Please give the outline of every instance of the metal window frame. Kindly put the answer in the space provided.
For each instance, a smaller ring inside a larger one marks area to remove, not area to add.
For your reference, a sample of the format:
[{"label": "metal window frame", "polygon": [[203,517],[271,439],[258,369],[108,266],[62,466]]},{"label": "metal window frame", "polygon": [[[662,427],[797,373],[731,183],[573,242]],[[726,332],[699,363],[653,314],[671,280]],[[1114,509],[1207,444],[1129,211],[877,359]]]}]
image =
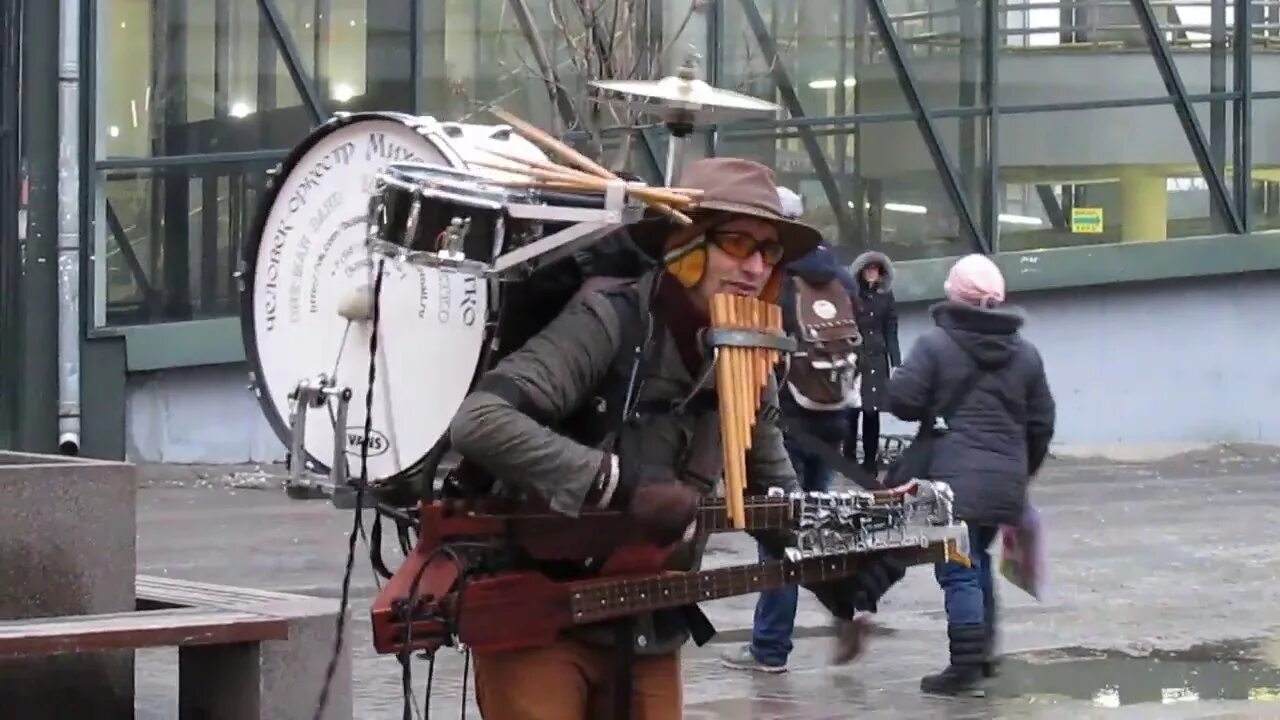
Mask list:
[{"label": "metal window frame", "polygon": [[[287,70],[303,102],[316,125],[322,124],[329,115],[312,77],[308,74],[303,64],[298,46],[279,9],[276,0],[256,0],[260,11],[266,22],[284,62]],[[414,33],[414,44],[418,42],[418,34]]]},{"label": "metal window frame", "polygon": [[[960,220],[962,234],[966,234],[978,252],[990,254],[992,249],[990,240],[980,228],[971,207],[960,186],[957,169],[940,140],[933,121],[933,113],[925,106],[912,71],[904,54],[901,41],[893,27],[883,0],[865,0],[870,15],[905,98],[945,190]],[[994,44],[987,41],[987,52],[994,51]]]},{"label": "metal window frame", "polygon": [[1172,56],[1172,52],[1157,21],[1149,0],[1129,0],[1167,91],[1173,100],[1174,108],[1202,175],[1209,188],[1211,206],[1226,222],[1228,231],[1235,234],[1243,233],[1244,229],[1232,198],[1226,187],[1223,177],[1215,166],[1209,145],[1198,118],[1188,99],[1186,89]]},{"label": "metal window frame", "polygon": [[[987,238],[986,249],[996,253],[1000,245],[1000,231],[1001,185],[1000,181],[999,128],[1000,103],[999,90],[999,71],[997,54],[999,31],[999,4],[993,0],[978,0],[982,6],[982,59],[983,71],[982,92],[985,105],[989,111],[985,128],[986,163],[984,175],[984,229]],[[1063,211],[1045,185],[1037,185],[1037,191],[1043,202],[1046,195],[1053,201],[1053,208],[1044,206],[1051,222],[1061,221]]]},{"label": "metal window frame", "polygon": [[[766,60],[770,64],[773,80],[791,117],[804,117],[805,113],[789,74],[777,51],[777,46],[754,0],[741,0],[741,5],[748,25],[751,29]],[[815,174],[817,175],[831,206],[841,238],[849,242],[858,237],[855,226],[839,185],[815,136],[807,127],[800,130],[801,141],[805,147]]]},{"label": "metal window frame", "polygon": [[1234,92],[1238,96],[1233,104],[1233,113],[1234,195],[1241,228],[1245,233],[1251,231],[1254,225],[1249,195],[1252,172],[1252,107],[1254,95],[1252,87],[1252,3],[1242,0],[1234,0],[1235,8],[1232,48],[1234,55]]}]

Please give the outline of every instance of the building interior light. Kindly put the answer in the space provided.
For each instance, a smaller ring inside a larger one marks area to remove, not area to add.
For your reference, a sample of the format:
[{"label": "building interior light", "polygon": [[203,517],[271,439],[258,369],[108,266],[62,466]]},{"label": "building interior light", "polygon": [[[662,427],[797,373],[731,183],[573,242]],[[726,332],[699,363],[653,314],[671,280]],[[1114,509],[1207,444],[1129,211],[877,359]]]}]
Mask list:
[{"label": "building interior light", "polygon": [[[808,83],[808,87],[815,90],[832,89],[836,87],[837,83],[836,79],[832,78],[813,80]],[[843,82],[844,87],[849,88],[854,87],[856,83],[856,79],[852,77],[846,77]]]},{"label": "building interior light", "polygon": [[108,132],[109,136],[113,138],[119,137],[120,133],[120,127],[113,125],[109,127]]},{"label": "building interior light", "polygon": [[896,212],[915,214],[926,214],[928,210],[927,206],[912,204],[889,202],[883,204],[884,210]]},{"label": "building interior light", "polygon": [[998,216],[1000,222],[1012,224],[1033,225],[1041,225],[1044,221],[1040,218],[1029,216],[1010,214],[1001,214]]},{"label": "building interior light", "polygon": [[241,118],[245,117],[253,112],[250,106],[245,101],[236,101],[230,105],[229,113],[232,117]]},{"label": "building interior light", "polygon": [[346,83],[338,83],[333,86],[331,95],[333,99],[339,102],[346,102],[356,95],[354,88],[350,85]]}]

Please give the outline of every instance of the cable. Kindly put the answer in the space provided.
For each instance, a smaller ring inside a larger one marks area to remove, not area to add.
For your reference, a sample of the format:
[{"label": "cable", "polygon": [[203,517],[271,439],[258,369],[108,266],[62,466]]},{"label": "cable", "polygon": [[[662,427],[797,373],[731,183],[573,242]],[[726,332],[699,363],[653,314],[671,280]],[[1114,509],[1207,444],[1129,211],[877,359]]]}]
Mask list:
[{"label": "cable", "polygon": [[465,720],[467,708],[467,684],[470,671],[471,651],[469,647],[465,652],[464,657],[464,669],[462,687],[461,720]]},{"label": "cable", "polygon": [[350,598],[350,587],[353,571],[357,539],[364,534],[362,519],[364,496],[368,481],[368,462],[369,438],[372,432],[372,411],[380,312],[380,295],[382,287],[385,259],[379,258],[373,290],[372,323],[370,333],[368,380],[365,402],[364,439],[361,445],[361,463],[360,478],[356,486],[356,500],[352,528],[349,534],[348,552],[342,586],[339,612],[336,622],[334,647],[327,669],[314,719],[320,720],[327,705],[333,679],[336,673],[343,642],[346,619]]},{"label": "cable", "polygon": [[430,701],[432,690],[434,672],[435,656],[433,654],[428,657],[428,672],[427,681],[425,686],[423,710],[424,720],[429,720],[430,714]]}]

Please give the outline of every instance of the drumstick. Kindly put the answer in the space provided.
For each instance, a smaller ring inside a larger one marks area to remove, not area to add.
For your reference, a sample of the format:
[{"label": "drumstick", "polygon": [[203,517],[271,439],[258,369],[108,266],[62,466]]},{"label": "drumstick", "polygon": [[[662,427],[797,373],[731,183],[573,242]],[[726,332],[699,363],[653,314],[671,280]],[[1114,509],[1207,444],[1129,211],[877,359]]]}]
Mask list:
[{"label": "drumstick", "polygon": [[515,163],[584,178],[594,178],[599,177],[568,166],[540,159],[522,157],[496,149],[486,148],[480,148],[485,152]]},{"label": "drumstick", "polygon": [[595,175],[602,178],[616,180],[617,176],[556,138],[500,108],[493,107],[490,112],[510,125],[529,141],[552,153],[563,157],[570,162]]},{"label": "drumstick", "polygon": [[[594,189],[603,190],[608,186],[604,180],[567,167],[548,162],[530,163],[519,170],[474,159],[471,164],[512,172],[518,172],[549,180],[577,181]],[[651,198],[655,201],[674,206],[686,206],[695,202],[690,198],[669,188],[648,186],[640,183],[628,182],[626,186],[628,191],[644,199]],[[488,152],[504,159],[520,163],[520,159],[496,151],[486,150]]]},{"label": "drumstick", "polygon": [[[485,152],[520,165],[528,166],[574,176],[581,179],[594,179],[598,177],[567,166],[540,159],[526,158],[500,150],[488,148],[478,148]],[[662,187],[654,187],[636,183],[628,183],[628,189],[638,188],[646,192],[666,195],[676,202],[683,203],[692,202],[694,197],[701,197],[706,191],[694,188]]]},{"label": "drumstick", "polygon": [[[562,157],[605,180],[620,180],[617,176],[564,143],[535,127],[497,107],[493,107],[490,112],[506,122],[529,141],[552,153]],[[667,202],[646,196],[648,194],[637,190],[633,192],[654,209],[672,218],[682,225],[693,225],[692,219],[672,207]]]},{"label": "drumstick", "polygon": [[[579,184],[584,190],[594,190],[605,191],[608,185],[606,180],[592,176],[579,173],[571,173],[535,167],[520,167],[471,159],[470,164],[516,174],[523,174],[537,179]],[[636,183],[626,183],[629,192],[649,201],[667,204],[689,205],[693,202],[691,199],[672,193],[664,188],[655,188]]]},{"label": "drumstick", "polygon": [[470,160],[469,164],[519,175],[519,173],[538,180],[562,182],[575,185],[585,190],[590,189],[599,189],[604,182],[597,178],[583,175],[575,175],[531,167],[520,167],[476,160]]}]

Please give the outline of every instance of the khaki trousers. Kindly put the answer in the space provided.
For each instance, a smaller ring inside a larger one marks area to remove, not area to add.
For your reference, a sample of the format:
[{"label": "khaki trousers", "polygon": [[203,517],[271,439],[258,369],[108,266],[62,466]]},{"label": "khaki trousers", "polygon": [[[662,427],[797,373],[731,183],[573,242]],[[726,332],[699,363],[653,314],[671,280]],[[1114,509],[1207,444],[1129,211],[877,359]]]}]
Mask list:
[{"label": "khaki trousers", "polygon": [[[553,645],[511,652],[475,654],[475,687],[478,706],[483,720],[609,720],[613,715],[614,699],[612,677],[615,665],[613,650],[562,638]],[[677,720],[682,717],[683,701],[679,651],[659,656],[635,655],[633,667],[631,720]]]}]

